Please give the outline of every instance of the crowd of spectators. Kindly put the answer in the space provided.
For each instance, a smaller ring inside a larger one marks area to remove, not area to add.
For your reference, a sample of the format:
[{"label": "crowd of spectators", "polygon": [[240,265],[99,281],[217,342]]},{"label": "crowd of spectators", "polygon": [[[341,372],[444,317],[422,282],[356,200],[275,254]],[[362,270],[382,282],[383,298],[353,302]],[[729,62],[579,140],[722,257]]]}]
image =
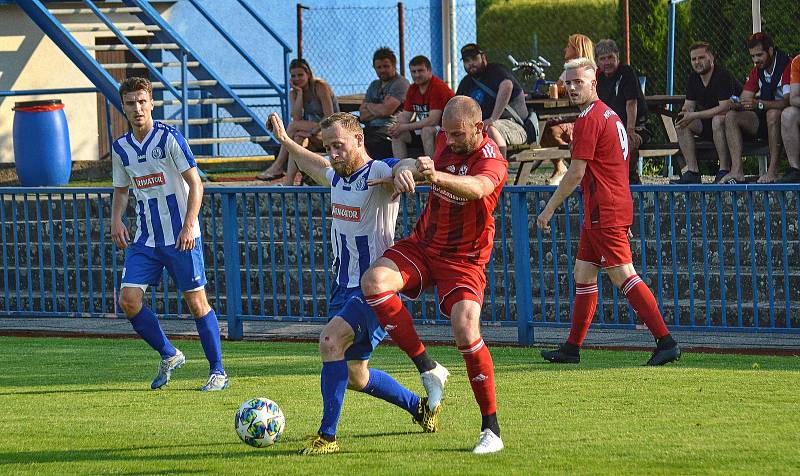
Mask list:
[{"label": "crowd of spectators", "polygon": [[[742,156],[746,144],[765,144],[769,150],[769,166],[758,179],[758,183],[800,183],[800,55],[792,58],[774,45],[768,34],[757,32],[747,38],[746,47],[754,65],[744,85],[731,73],[716,63],[713,47],[707,42],[694,42],[688,51],[692,69],[686,84],[685,100],[674,124],[685,165],[672,183],[691,184],[702,182],[698,160],[703,142],[712,144],[720,165],[713,183],[744,183]],[[358,112],[364,131],[365,146],[371,158],[432,156],[445,104],[456,94],[473,97],[481,107],[484,129],[506,156],[507,148],[533,142],[537,138],[525,123],[530,121],[525,92],[510,70],[499,63],[491,62],[478,44],[470,43],[461,48],[461,60],[466,73],[454,93],[446,83],[433,74],[430,60],[422,54],[411,59],[409,66],[412,83],[398,73],[396,54],[387,47],[377,48],[372,59],[377,78],[367,88]],[[564,52],[565,61],[584,57],[598,64],[597,87],[598,97],[619,116],[626,129],[629,164],[629,180],[632,185],[641,183],[637,168],[640,147],[653,139],[647,125],[648,109],[644,93],[645,81],[632,66],[621,62],[619,48],[612,39],[603,39],[595,44],[584,34],[569,35]],[[319,121],[339,109],[335,94],[324,80],[314,77],[307,62],[297,58],[290,65],[292,88],[290,95],[292,118],[287,131],[297,141],[312,150],[320,151]],[[548,121],[539,143],[543,147],[565,146],[571,142],[574,118],[567,117]],[[285,184],[294,184],[297,168],[288,162],[282,149],[275,162],[257,178],[270,181],[286,175]],[[546,183],[557,186],[567,169],[563,160],[554,159],[552,173]],[[782,153],[788,158],[788,168],[780,174]],[[560,95],[567,96],[561,77],[556,83]]]}]

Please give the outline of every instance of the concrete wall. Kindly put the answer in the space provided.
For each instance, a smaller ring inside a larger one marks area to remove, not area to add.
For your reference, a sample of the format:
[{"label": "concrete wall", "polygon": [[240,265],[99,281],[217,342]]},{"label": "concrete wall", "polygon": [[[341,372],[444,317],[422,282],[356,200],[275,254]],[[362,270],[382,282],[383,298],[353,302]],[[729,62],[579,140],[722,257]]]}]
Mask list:
[{"label": "concrete wall", "polygon": [[[17,5],[0,5],[0,90],[21,90],[94,87],[86,77]],[[97,93],[35,96],[0,97],[0,163],[13,163],[13,108],[15,102],[52,98],[60,98],[65,105],[65,111],[68,123],[73,160],[95,160],[99,159],[98,138],[100,134],[105,135],[105,130],[98,131]],[[100,21],[87,16],[71,15],[60,17],[65,24],[80,23],[95,23]],[[109,35],[93,33],[73,33],[80,43],[87,45],[94,44],[95,37]],[[84,6],[79,3],[58,3],[57,8],[72,8]],[[111,16],[114,21],[130,22],[130,16]],[[160,10],[167,6],[155,4]]]},{"label": "concrete wall", "polygon": [[[27,16],[20,8],[14,5],[0,6],[0,90],[25,90],[50,88],[89,87],[93,86],[79,69],[72,64],[61,51]],[[97,110],[95,94],[60,95],[10,97],[0,98],[0,162],[14,162],[12,131],[14,113],[12,109],[15,102],[58,97],[63,101],[69,126],[73,159],[90,160],[98,158],[97,129]]]}]

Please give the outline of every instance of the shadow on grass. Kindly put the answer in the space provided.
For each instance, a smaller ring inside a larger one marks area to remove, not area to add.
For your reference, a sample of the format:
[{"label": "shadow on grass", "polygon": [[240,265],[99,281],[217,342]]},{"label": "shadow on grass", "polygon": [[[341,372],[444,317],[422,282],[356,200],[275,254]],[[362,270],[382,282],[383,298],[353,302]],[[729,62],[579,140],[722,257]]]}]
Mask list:
[{"label": "shadow on grass", "polygon": [[[70,463],[94,461],[134,462],[159,461],[157,462],[182,460],[187,461],[211,458],[234,458],[239,459],[261,457],[265,456],[273,457],[297,454],[295,449],[277,449],[273,447],[263,449],[249,448],[245,447],[242,451],[243,443],[227,442],[222,443],[214,443],[183,445],[162,445],[134,446],[126,448],[106,448],[78,449],[58,451],[51,450],[33,451],[0,452],[0,466],[15,464],[48,463]],[[207,451],[191,452],[183,452],[180,448],[196,448],[208,447]],[[133,454],[142,451],[152,452],[148,454]],[[136,471],[130,474],[147,474],[140,471]],[[164,471],[157,471],[150,474],[164,474]]]},{"label": "shadow on grass", "polygon": [[502,372],[525,370],[548,371],[582,371],[624,369],[682,369],[691,369],[737,371],[750,371],[755,368],[771,371],[800,371],[800,358],[793,356],[772,356],[683,352],[680,360],[658,367],[647,366],[646,362],[651,352],[641,351],[607,350],[589,350],[581,352],[581,362],[577,364],[554,363],[545,361],[538,353],[545,348],[532,348],[526,359],[519,358],[502,360]]},{"label": "shadow on grass", "polygon": [[38,395],[57,394],[61,395],[66,394],[84,394],[107,393],[122,392],[126,393],[135,392],[153,392],[155,391],[148,388],[98,388],[96,389],[66,389],[44,390],[16,391],[0,391],[0,396],[21,395]]}]

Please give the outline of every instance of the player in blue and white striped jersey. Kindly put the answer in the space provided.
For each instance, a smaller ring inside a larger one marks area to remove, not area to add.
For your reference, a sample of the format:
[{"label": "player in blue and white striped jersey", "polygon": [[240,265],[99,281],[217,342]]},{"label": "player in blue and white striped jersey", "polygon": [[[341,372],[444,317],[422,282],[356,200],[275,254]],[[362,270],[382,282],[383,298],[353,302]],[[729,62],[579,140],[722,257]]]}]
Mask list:
[{"label": "player in blue and white striped jersey", "polygon": [[321,375],[321,389],[323,401],[323,417],[317,436],[300,454],[325,454],[340,451],[335,437],[346,388],[372,395],[405,409],[425,432],[436,432],[441,404],[429,409],[426,398],[421,398],[400,384],[386,373],[368,366],[371,353],[386,335],[370,306],[366,304],[360,289],[360,276],[393,244],[395,223],[399,206],[397,197],[392,186],[382,185],[377,182],[392,176],[393,159],[382,161],[370,159],[364,147],[364,135],[357,118],[349,113],[335,113],[320,122],[322,141],[330,157],[330,161],[298,145],[288,135],[279,116],[273,113],[268,119],[268,126],[302,171],[311,176],[317,183],[330,186],[332,211],[331,241],[333,246],[335,279],[328,308],[329,321],[320,335],[320,352],[323,363]]},{"label": "player in blue and white striped jersey", "polygon": [[[222,390],[228,387],[229,381],[222,365],[219,324],[214,311],[209,305],[204,288],[206,281],[198,216],[202,200],[203,187],[193,155],[185,139],[176,129],[152,119],[153,102],[151,82],[144,78],[132,77],[121,83],[120,92],[124,111],[132,130],[115,141],[112,148],[113,180],[114,190],[112,206],[111,236],[116,245],[126,250],[119,304],[135,330],[161,357],[158,373],[151,385],[154,390],[166,385],[173,371],[185,363],[185,355],[173,346],[165,335],[154,312],[143,304],[143,295],[149,285],[157,285],[165,267],[182,294],[194,318],[204,352],[209,362],[210,374],[207,383],[199,390],[208,391]],[[121,220],[129,202],[129,188],[132,184],[135,203],[137,230],[132,242],[127,228]]]}]

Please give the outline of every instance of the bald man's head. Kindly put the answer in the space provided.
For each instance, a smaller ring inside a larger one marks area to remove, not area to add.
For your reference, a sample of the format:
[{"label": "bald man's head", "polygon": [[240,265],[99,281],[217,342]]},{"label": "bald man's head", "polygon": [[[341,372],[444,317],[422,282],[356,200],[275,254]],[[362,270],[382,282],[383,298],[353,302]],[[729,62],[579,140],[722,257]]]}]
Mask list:
[{"label": "bald man's head", "polygon": [[443,112],[443,121],[455,119],[472,123],[480,122],[482,119],[482,113],[479,104],[473,99],[467,96],[459,95],[450,99],[446,105]]},{"label": "bald man's head", "polygon": [[446,104],[442,118],[442,126],[447,138],[447,144],[454,153],[469,155],[479,147],[483,140],[483,126],[481,109],[478,103],[472,98],[465,96],[455,96]]}]

